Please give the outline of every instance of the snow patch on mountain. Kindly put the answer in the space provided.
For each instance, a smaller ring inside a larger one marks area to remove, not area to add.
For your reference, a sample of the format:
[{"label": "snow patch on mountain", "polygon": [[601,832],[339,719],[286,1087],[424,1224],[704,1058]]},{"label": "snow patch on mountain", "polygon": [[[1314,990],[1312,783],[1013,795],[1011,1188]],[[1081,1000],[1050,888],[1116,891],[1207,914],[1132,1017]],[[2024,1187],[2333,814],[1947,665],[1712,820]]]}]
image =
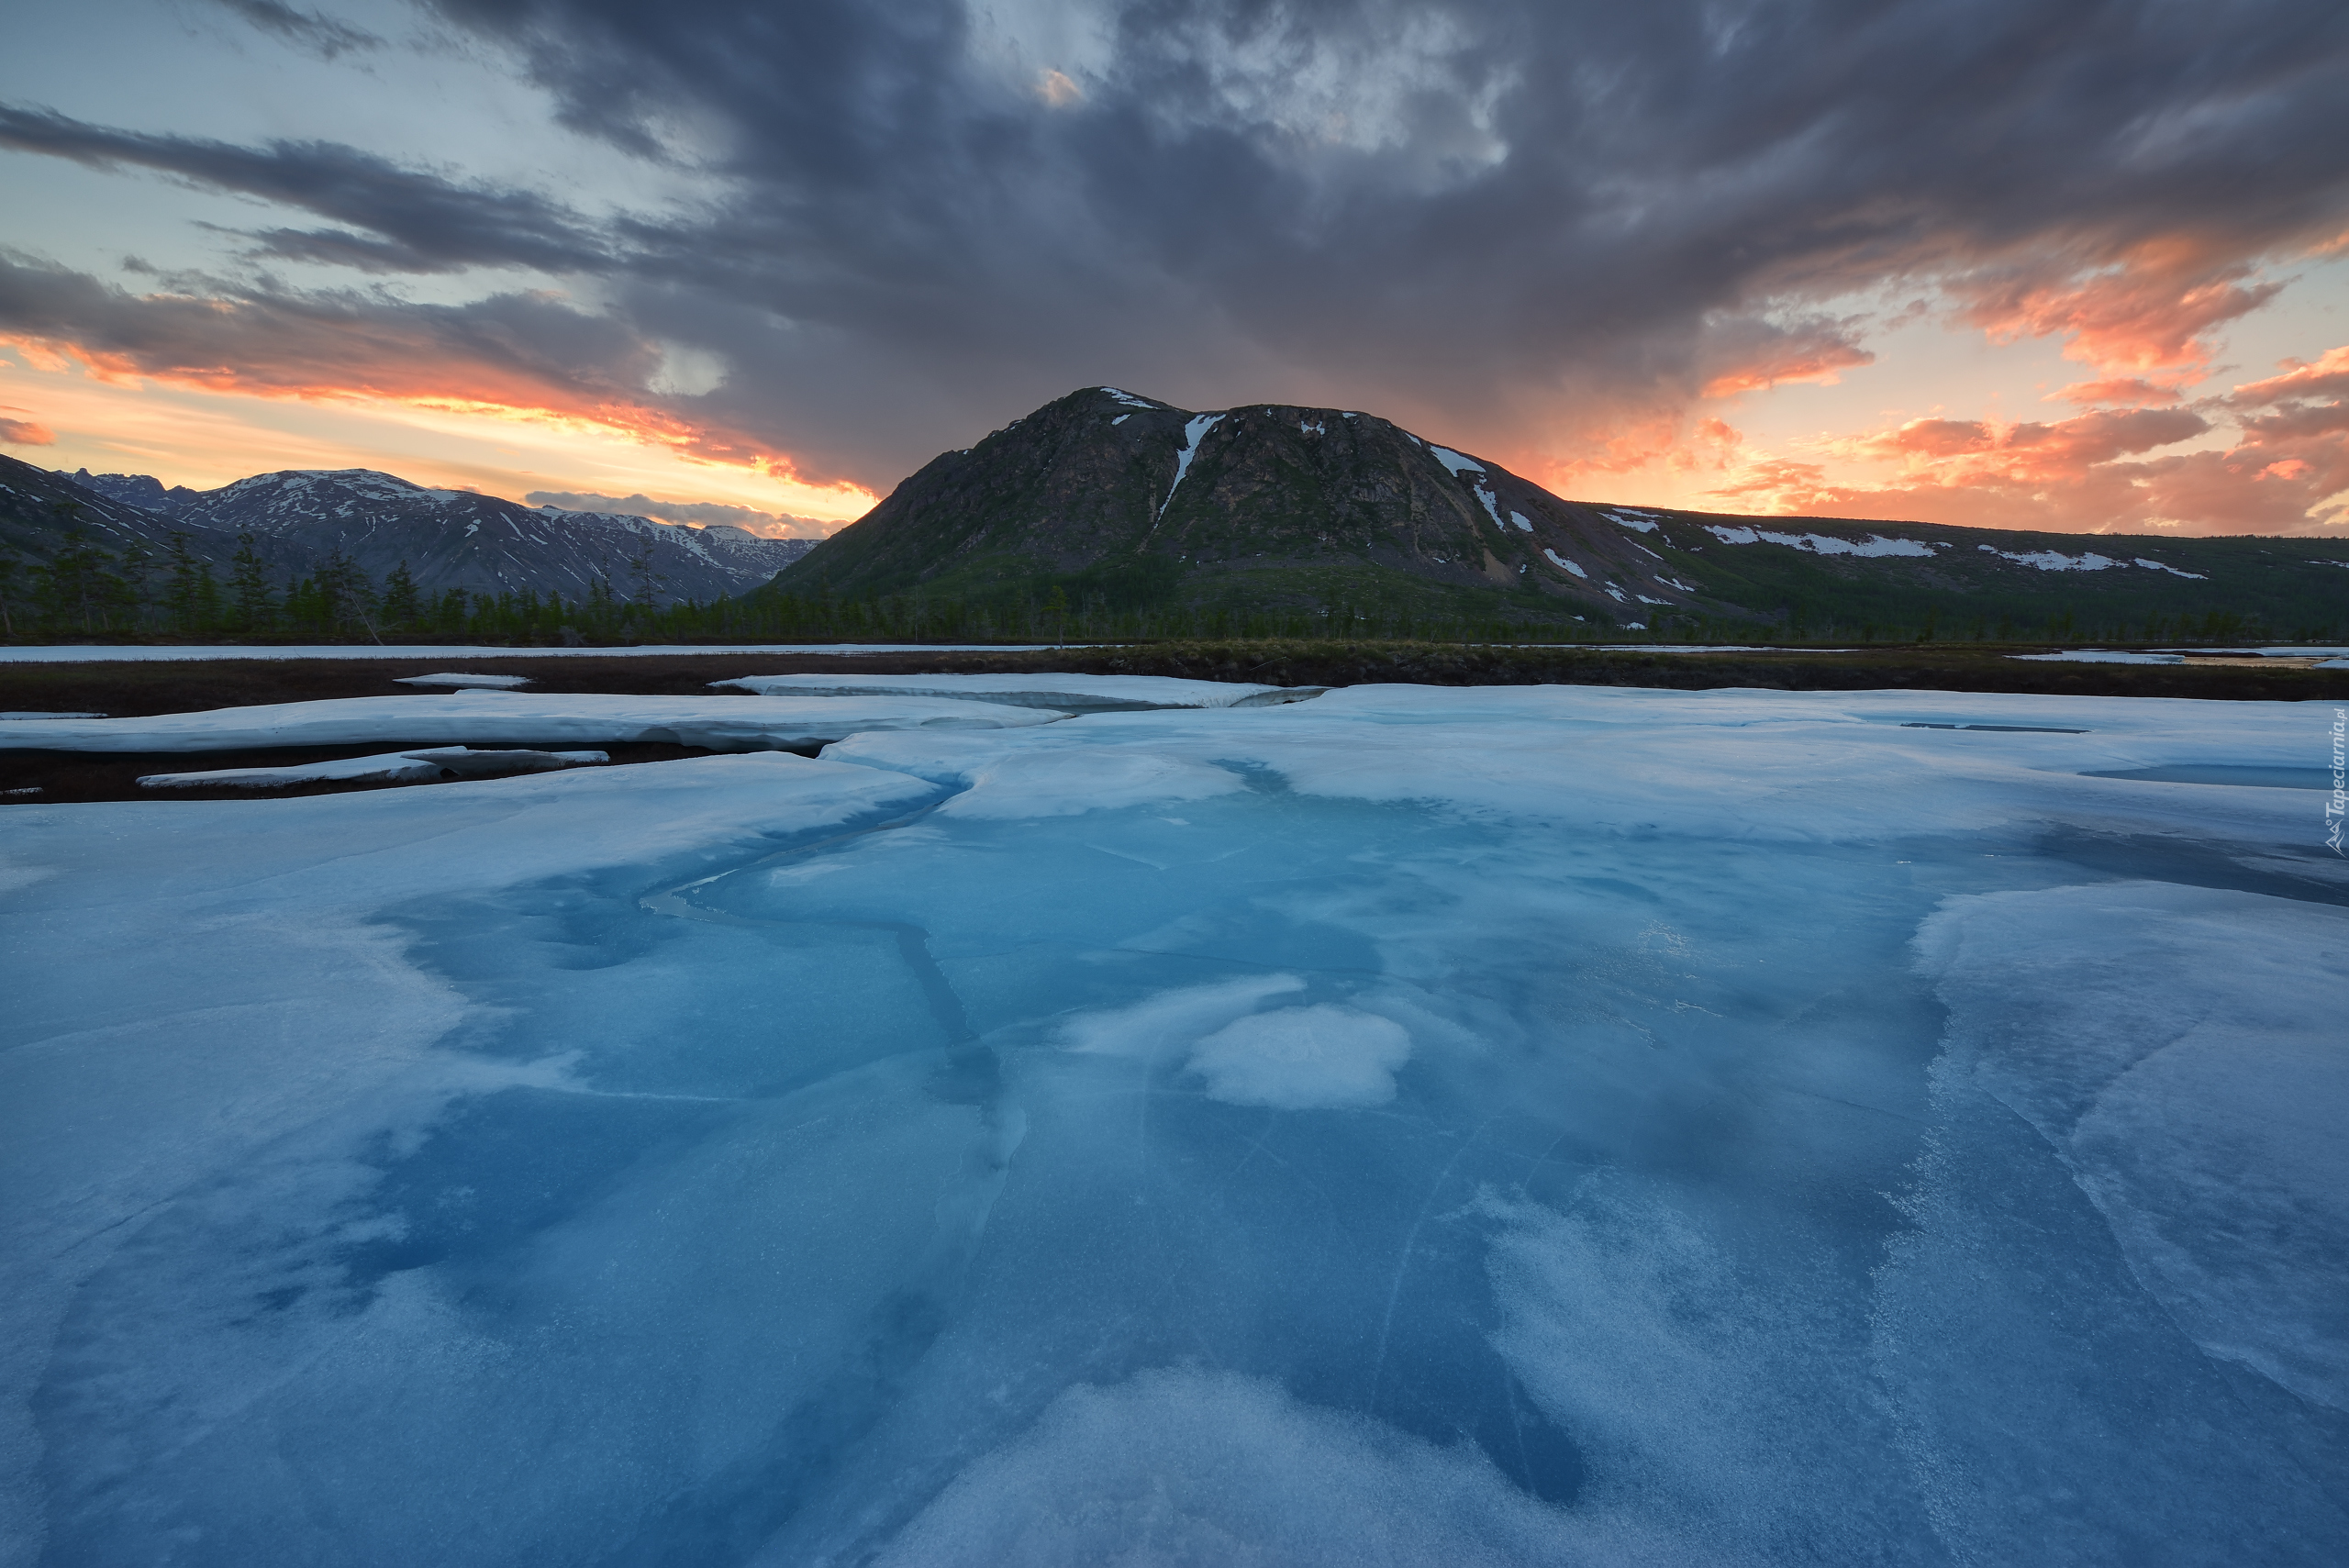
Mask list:
[{"label": "snow patch on mountain", "polygon": [[1790,534],[1746,527],[1706,525],[1706,530],[1724,543],[1737,545],[1765,542],[1807,550],[1819,555],[1849,555],[1872,558],[1893,557],[1931,558],[1934,552],[1933,545],[1910,539],[1873,536],[1860,541],[1816,533]]},{"label": "snow patch on mountain", "polygon": [[1162,503],[1158,512],[1161,517],[1179,488],[1197,450],[1199,441],[1227,416],[1218,413],[1196,416],[1186,423],[1184,443],[1177,455],[1177,470],[1165,499]]}]

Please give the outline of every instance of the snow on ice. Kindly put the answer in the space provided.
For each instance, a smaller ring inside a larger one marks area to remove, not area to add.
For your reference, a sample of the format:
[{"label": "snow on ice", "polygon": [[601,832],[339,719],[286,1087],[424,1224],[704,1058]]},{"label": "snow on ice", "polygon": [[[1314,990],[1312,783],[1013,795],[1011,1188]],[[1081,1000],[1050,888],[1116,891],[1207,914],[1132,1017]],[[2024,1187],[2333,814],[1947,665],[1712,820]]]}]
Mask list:
[{"label": "snow on ice", "polygon": [[2161,665],[2183,664],[2184,655],[2175,653],[2089,650],[2070,650],[2046,653],[2009,655],[2012,659],[2029,662],[2047,662]]},{"label": "snow on ice", "polygon": [[395,678],[395,684],[454,689],[479,689],[511,690],[530,684],[530,678],[525,676],[462,673],[442,673]]},{"label": "snow on ice", "polygon": [[[707,656],[711,649],[696,645],[645,645],[623,647],[545,648],[495,646],[395,645],[359,648],[347,644],[306,646],[232,645],[123,645],[66,644],[0,647],[0,662],[176,662],[229,660],[418,660],[518,658]],[[929,654],[949,651],[1022,652],[1049,651],[1056,645],[963,644],[801,643],[727,646],[726,653],[831,655],[912,652]]]},{"label": "snow on ice", "polygon": [[609,755],[601,751],[550,751],[532,750],[484,750],[453,747],[284,766],[160,773],[141,776],[136,781],[142,788],[169,789],[231,787],[269,789],[317,782],[358,783],[362,782],[408,783],[545,772],[609,762]]},{"label": "snow on ice", "polygon": [[1255,706],[1299,700],[1318,695],[1321,687],[1295,688],[1157,676],[1007,673],[833,676],[815,673],[745,677],[712,683],[713,686],[774,695],[907,695],[944,697],[1080,712],[1178,707]]},{"label": "snow on ice", "polygon": [[986,728],[864,729],[811,759],[774,751],[316,798],[7,806],[0,817],[0,938],[12,967],[0,1028],[0,1537],[14,1562],[266,1565],[675,1562],[2336,1563],[2348,1558],[2349,1211],[2349,873],[2322,846],[2322,792],[2274,785],[2329,760],[2329,706],[1951,694],[1364,686],[1281,706],[1109,712]]},{"label": "snow on ice", "polygon": [[1066,715],[1033,706],[910,695],[774,697],[770,698],[538,695],[496,691],[464,691],[441,695],[336,699],[142,717],[54,722],[20,733],[0,731],[0,751],[29,748],[110,752],[195,751],[364,743],[372,741],[662,742],[721,751],[751,751],[829,741],[869,728],[984,728],[1050,723]]}]

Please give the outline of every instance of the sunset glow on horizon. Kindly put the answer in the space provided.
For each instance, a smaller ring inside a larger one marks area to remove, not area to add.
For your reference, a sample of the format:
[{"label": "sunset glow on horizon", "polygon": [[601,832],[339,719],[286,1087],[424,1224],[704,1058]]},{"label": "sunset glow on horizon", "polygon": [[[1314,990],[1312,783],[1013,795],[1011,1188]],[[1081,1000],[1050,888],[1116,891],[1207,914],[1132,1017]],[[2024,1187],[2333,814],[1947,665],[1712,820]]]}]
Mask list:
[{"label": "sunset glow on horizon", "polygon": [[[951,24],[916,68],[870,17],[827,37],[837,61],[777,46],[763,85],[721,84],[700,63],[743,40],[560,1],[540,18],[367,0],[320,11],[95,0],[73,17],[36,17],[0,74],[0,172],[12,199],[0,263],[0,450],[48,467],[138,473],[199,488],[283,467],[372,467],[430,484],[655,503],[784,534],[829,534],[923,464],[1080,385],[1111,383],[1202,411],[1257,401],[1366,409],[1583,500],[2090,532],[2310,533],[2349,528],[2349,183],[2321,67],[2281,29],[2213,64],[2217,21],[2177,17],[2125,43],[2066,31],[2036,8],[1976,7],[1963,37],[1885,38],[1827,63],[1798,19],[1697,51],[1671,27],[1465,10],[1431,33],[1335,15],[1250,26],[1065,5]],[[876,119],[841,85],[878,61],[911,70],[903,116]],[[1532,61],[1612,61],[1580,97],[1529,92]],[[612,100],[598,61],[624,61],[638,96]],[[102,61],[69,44],[93,24],[118,41]]]}]

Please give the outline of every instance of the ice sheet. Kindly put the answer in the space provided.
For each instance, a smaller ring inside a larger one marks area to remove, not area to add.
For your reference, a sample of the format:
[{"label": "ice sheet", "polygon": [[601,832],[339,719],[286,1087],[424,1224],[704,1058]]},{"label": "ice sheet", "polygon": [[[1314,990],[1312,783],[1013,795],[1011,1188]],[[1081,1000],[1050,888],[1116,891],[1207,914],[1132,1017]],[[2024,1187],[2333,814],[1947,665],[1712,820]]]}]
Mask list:
[{"label": "ice sheet", "polygon": [[455,689],[514,689],[529,684],[530,677],[464,673],[442,673],[395,678],[396,684]]},{"label": "ice sheet", "polygon": [[144,775],[137,781],[140,787],[159,790],[229,787],[269,789],[318,782],[413,783],[461,777],[491,777],[608,763],[609,756],[602,751],[483,751],[460,747],[368,756],[278,767],[172,773]]},{"label": "ice sheet", "polygon": [[141,717],[50,723],[22,732],[0,731],[0,749],[43,749],[111,752],[191,751],[360,744],[373,740],[438,741],[450,743],[663,742],[723,751],[754,751],[826,741],[874,728],[990,728],[1050,723],[1068,716],[1053,709],[920,696],[746,698],[557,695],[470,691],[440,695],[338,699]]},{"label": "ice sheet", "polygon": [[0,940],[27,978],[0,1016],[0,1534],[30,1561],[190,1564],[1107,1562],[1708,1563],[2338,1562],[2346,1555],[2342,1139],[2349,873],[2323,846],[2321,793],[2201,781],[2210,768],[2304,770],[2329,759],[2331,706],[1943,694],[1377,686],[1281,706],[1102,713],[1029,728],[859,733],[814,762],[774,753],[302,800],[14,808],[0,823]]},{"label": "ice sheet", "polygon": [[1020,652],[1075,645],[807,643],[801,644],[665,645],[565,648],[478,646],[350,644],[302,646],[212,644],[171,646],[85,644],[0,647],[0,662],[176,662],[222,660],[421,660],[708,655],[715,651],[729,653],[861,655],[866,653],[968,651]]},{"label": "ice sheet", "polygon": [[1287,688],[1254,684],[1190,680],[1170,677],[1047,673],[841,676],[801,674],[743,677],[713,683],[713,686],[774,695],[918,695],[959,698],[1079,712],[1164,707],[1189,708],[1265,706],[1317,696],[1322,687]]},{"label": "ice sheet", "polygon": [[2114,651],[2076,650],[2026,655],[2008,655],[2012,658],[2028,662],[2052,662],[2155,665],[2182,664],[2185,657],[2178,654]]}]

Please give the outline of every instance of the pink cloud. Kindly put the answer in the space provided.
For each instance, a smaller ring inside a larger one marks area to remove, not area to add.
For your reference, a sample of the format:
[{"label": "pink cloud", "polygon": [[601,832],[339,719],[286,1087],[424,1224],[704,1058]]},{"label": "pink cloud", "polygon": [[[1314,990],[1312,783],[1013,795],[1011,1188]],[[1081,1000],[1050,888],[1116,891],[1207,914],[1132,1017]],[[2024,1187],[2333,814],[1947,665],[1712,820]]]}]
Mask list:
[{"label": "pink cloud", "polygon": [[2183,395],[2177,387],[2159,384],[2142,377],[2117,377],[2072,384],[2047,396],[2044,401],[2064,401],[2080,406],[2117,405],[2126,406],[2162,406],[2177,403]]},{"label": "pink cloud", "polygon": [[49,428],[35,421],[0,416],[0,443],[25,446],[50,446],[55,444],[55,434]]},{"label": "pink cloud", "polygon": [[2206,419],[2188,410],[2101,410],[2060,422],[1998,427],[1980,422],[1926,420],[1832,445],[1835,456],[1902,462],[1905,471],[1896,483],[1831,482],[1823,465],[1767,459],[1751,462],[1712,495],[1774,513],[1908,518],[1960,525],[2085,532],[2142,532],[2167,527],[2196,533],[2308,533],[2347,519],[2338,495],[2349,486],[2349,407],[2298,408],[2244,424],[2229,449],[2149,455],[2212,428]]},{"label": "pink cloud", "polygon": [[2338,398],[2349,395],[2349,345],[2329,350],[2315,361],[2288,361],[2289,367],[2284,374],[2236,386],[2228,401],[2235,406],[2258,406],[2324,396]]},{"label": "pink cloud", "polygon": [[799,476],[794,454],[755,433],[706,417],[689,402],[653,391],[664,358],[659,345],[608,319],[575,309],[559,295],[542,291],[497,295],[456,307],[395,305],[354,293],[133,294],[63,270],[0,258],[0,342],[20,348],[38,367],[76,362],[96,378],[125,384],[143,380],[220,393],[323,402],[373,399],[434,409],[591,428],[707,462],[752,469],[784,479]]},{"label": "pink cloud", "polygon": [[2065,336],[2065,356],[2113,372],[2131,372],[2160,381],[2188,383],[2206,373],[2214,350],[2208,336],[2213,329],[2264,306],[2284,288],[2283,283],[2252,279],[2255,268],[2246,261],[2217,259],[2189,239],[2176,238],[2140,246],[2110,267],[2089,271],[2074,265],[2054,272],[2043,268],[1984,270],[1952,282],[1952,292],[1965,301],[1960,317],[2000,343],[2028,337]]}]

